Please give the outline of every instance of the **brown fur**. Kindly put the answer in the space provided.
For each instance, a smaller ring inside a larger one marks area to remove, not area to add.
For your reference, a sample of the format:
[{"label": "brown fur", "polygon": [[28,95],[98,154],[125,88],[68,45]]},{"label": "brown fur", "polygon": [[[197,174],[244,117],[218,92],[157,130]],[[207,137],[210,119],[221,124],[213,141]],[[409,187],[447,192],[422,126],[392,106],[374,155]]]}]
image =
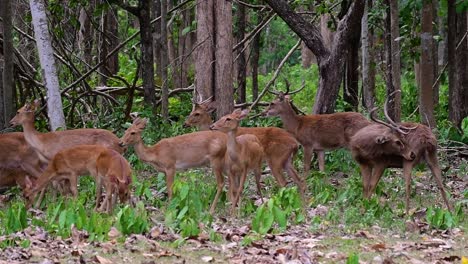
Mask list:
[{"label": "brown fur", "polygon": [[[305,185],[302,179],[297,174],[297,172],[293,164],[293,160],[298,148],[298,143],[294,136],[283,129],[274,127],[238,127],[236,135],[253,134],[259,139],[264,151],[266,160],[271,170],[273,175],[281,187],[286,186],[286,181],[283,176],[283,171],[284,169],[298,186],[299,189],[302,193],[305,189]],[[215,108],[215,102],[208,102],[201,104],[194,104],[193,110],[187,118],[184,124],[185,126],[196,127],[203,131],[208,130],[213,121],[210,114]]]},{"label": "brown fur", "polygon": [[[59,151],[49,163],[43,174],[37,180],[33,182],[26,193],[28,200],[28,206],[30,206],[36,194],[47,186],[51,181],[60,179],[69,181],[72,194],[76,197],[78,193],[77,186],[78,176],[90,173],[99,184],[95,184],[98,189],[102,183],[105,187],[106,191],[106,196],[104,201],[101,206],[100,210],[106,209],[107,213],[111,211],[114,205],[112,201],[112,197],[117,190],[122,202],[125,202],[129,191],[129,186],[131,183],[131,169],[129,164],[122,155],[113,150],[103,146],[97,145],[79,145]],[[97,209],[101,197],[96,197],[96,207]]]},{"label": "brown fur", "polygon": [[[409,203],[411,176],[411,171],[416,165],[424,160],[427,163],[433,174],[445,203],[450,211],[451,207],[445,193],[443,186],[440,167],[437,158],[437,140],[429,128],[421,124],[413,123],[400,123],[405,127],[413,127],[406,136],[383,125],[378,124],[374,124],[364,128],[357,132],[352,138],[350,144],[353,157],[358,163],[361,169],[364,190],[363,193],[365,198],[370,198],[385,169],[389,167],[403,168],[404,172],[406,192],[406,211],[408,214],[409,208]],[[387,137],[388,141],[379,144],[379,138]],[[399,141],[399,144],[394,144]]]},{"label": "brown fur", "polygon": [[248,111],[242,111],[238,109],[231,114],[223,116],[222,118],[210,126],[210,130],[218,130],[227,133],[227,148],[225,158],[225,164],[230,184],[229,189],[232,205],[232,212],[236,206],[243,190],[247,174],[250,170],[254,172],[258,192],[261,198],[262,197],[260,184],[261,172],[261,165],[264,154],[262,145],[257,137],[251,134],[247,134],[236,136],[238,127],[240,120],[247,116]]},{"label": "brown fur", "polygon": [[[157,170],[165,173],[169,199],[172,199],[172,187],[176,170],[182,170],[209,165],[211,166],[216,177],[218,185],[224,185],[223,170],[224,156],[226,149],[226,137],[223,133],[217,132],[207,131],[191,133],[169,138],[162,139],[157,144],[148,147],[143,144],[141,134],[146,126],[147,119],[136,118],[133,123],[126,131],[120,142],[121,146],[134,145],[136,153],[141,160],[150,164]],[[216,200],[209,210],[214,211]]]},{"label": "brown fur", "polygon": [[348,148],[351,137],[362,128],[370,124],[370,123],[362,114],[353,112],[315,115],[309,115],[301,116],[296,114],[290,104],[289,96],[281,93],[271,103],[264,113],[268,116],[278,116],[282,119],[284,128],[294,136],[304,148],[304,173],[306,177],[309,173],[312,154],[314,151],[318,153],[319,168],[322,172],[325,168],[325,156],[324,151],[339,148]]}]

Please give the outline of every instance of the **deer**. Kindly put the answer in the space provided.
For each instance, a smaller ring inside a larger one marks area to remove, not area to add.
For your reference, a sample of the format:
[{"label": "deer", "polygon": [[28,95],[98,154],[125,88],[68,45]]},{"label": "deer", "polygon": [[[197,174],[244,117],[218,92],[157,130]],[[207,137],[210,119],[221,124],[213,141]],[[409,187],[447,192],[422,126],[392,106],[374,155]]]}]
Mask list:
[{"label": "deer", "polygon": [[171,201],[173,194],[172,186],[173,188],[174,177],[177,170],[183,170],[210,165],[216,177],[217,185],[217,191],[209,212],[213,213],[224,185],[223,171],[224,165],[224,157],[226,150],[226,135],[220,132],[205,131],[190,133],[169,138],[165,138],[151,146],[147,146],[143,143],[142,134],[149,119],[136,117],[131,125],[125,132],[120,141],[121,147],[133,146],[138,157],[144,162],[148,163],[157,170],[165,174],[168,197]]},{"label": "deer", "polygon": [[41,163],[33,149],[31,149],[24,139],[23,133],[19,132],[0,134],[0,145],[3,149],[0,153],[0,187],[11,187],[17,185],[23,190],[25,186],[24,181],[26,176],[28,175],[35,178],[38,178],[46,164]]},{"label": "deer", "polygon": [[347,112],[328,114],[297,115],[293,108],[289,95],[282,92],[278,92],[276,97],[263,112],[263,116],[280,116],[285,130],[295,136],[304,149],[304,177],[308,177],[313,151],[317,153],[320,172],[325,170],[325,150],[330,150],[340,148],[348,148],[351,137],[362,128],[372,123],[361,114],[356,112]]},{"label": "deer", "polygon": [[116,151],[100,145],[79,145],[59,151],[49,163],[47,167],[37,180],[31,181],[28,177],[26,181],[27,189],[25,193],[27,201],[27,207],[29,208],[37,193],[45,188],[51,181],[58,180],[69,180],[72,194],[76,199],[78,193],[77,184],[78,176],[91,174],[99,184],[95,184],[99,188],[102,183],[106,191],[105,199],[98,209],[100,198],[96,197],[96,205],[95,209],[101,211],[112,212],[114,205],[113,194],[118,195],[121,203],[126,202],[130,195],[131,176],[132,172],[131,168],[128,162],[121,154]]},{"label": "deer", "polygon": [[[283,129],[275,127],[239,127],[237,129],[237,136],[247,134],[253,134],[258,138],[264,150],[265,159],[273,175],[279,186],[283,187],[286,186],[286,181],[283,175],[283,171],[286,171],[287,175],[296,183],[301,193],[304,193],[306,184],[298,175],[293,163],[294,157],[298,150],[298,143],[294,136]],[[216,102],[209,98],[204,101],[196,102],[193,103],[193,107],[191,112],[184,122],[184,127],[196,127],[202,131],[208,131],[213,121],[211,114],[216,108]]]},{"label": "deer", "polygon": [[371,111],[371,119],[375,123],[365,127],[357,132],[351,139],[350,144],[350,148],[354,159],[359,165],[363,183],[363,192],[364,198],[370,198],[383,173],[386,168],[403,168],[403,173],[405,180],[406,202],[406,214],[408,214],[410,205],[409,201],[410,197],[411,173],[413,168],[424,160],[429,167],[435,179],[443,199],[449,211],[452,209],[445,192],[440,169],[437,157],[437,140],[430,128],[422,124],[409,122],[397,123],[392,120],[388,114],[386,102],[384,106],[384,113],[389,123],[376,119],[373,114],[376,108]]},{"label": "deer", "polygon": [[238,126],[240,121],[248,115],[249,110],[236,109],[235,111],[230,114],[224,116],[210,126],[210,130],[215,130],[223,132],[227,134],[227,147],[225,157],[225,164],[229,182],[229,192],[231,199],[232,212],[233,212],[239,200],[241,194],[244,188],[246,177],[249,171],[253,171],[257,187],[257,191],[263,202],[261,190],[260,181],[262,169],[262,162],[264,154],[262,145],[259,139],[254,134],[247,134],[237,135]]},{"label": "deer", "polygon": [[[40,161],[46,164],[60,151],[78,145],[102,145],[123,154],[124,150],[119,144],[119,138],[109,131],[104,129],[93,129],[87,128],[70,130],[47,132],[49,133],[42,133],[36,130],[34,124],[35,112],[40,106],[39,100],[36,100],[32,103],[27,103],[17,111],[16,115],[9,121],[12,126],[22,126],[24,138],[27,143],[35,152],[39,157]],[[99,189],[96,193],[97,196],[101,197],[101,189],[99,185]],[[39,198],[36,205],[38,206],[43,199]]]}]

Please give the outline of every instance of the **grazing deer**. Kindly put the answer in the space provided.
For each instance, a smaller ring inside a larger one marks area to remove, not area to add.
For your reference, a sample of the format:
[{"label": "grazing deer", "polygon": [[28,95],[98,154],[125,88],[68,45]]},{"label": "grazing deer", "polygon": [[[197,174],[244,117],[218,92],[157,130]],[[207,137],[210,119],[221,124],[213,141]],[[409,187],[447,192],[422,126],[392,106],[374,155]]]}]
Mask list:
[{"label": "grazing deer", "polygon": [[[102,183],[106,190],[106,195],[104,201],[99,209],[107,212],[111,212],[114,205],[112,198],[114,194],[118,194],[121,202],[126,202],[130,195],[129,187],[131,183],[131,169],[129,164],[123,156],[114,150],[98,145],[79,145],[59,151],[49,163],[43,174],[36,180],[32,182],[27,182],[28,187],[25,195],[27,199],[27,207],[31,205],[37,193],[42,190],[53,180],[68,180],[70,183],[70,189],[75,198],[78,193],[77,186],[78,176],[84,175],[88,173],[95,177],[96,182]],[[98,208],[100,197],[96,198],[96,209]],[[101,189],[100,184],[96,184],[97,189]]]},{"label": "grazing deer", "polygon": [[229,183],[229,191],[232,204],[232,212],[236,206],[243,190],[247,174],[250,170],[254,172],[258,193],[263,200],[261,192],[260,181],[262,168],[261,167],[262,161],[264,154],[262,145],[256,136],[251,134],[244,134],[237,137],[237,131],[240,120],[246,117],[249,111],[237,109],[233,113],[226,115],[210,126],[210,130],[218,130],[227,134],[227,146],[225,158],[225,164],[228,175]]},{"label": "grazing deer", "polygon": [[165,174],[169,200],[172,198],[172,187],[176,170],[182,170],[204,166],[211,165],[217,181],[217,192],[210,210],[213,214],[218,199],[224,185],[223,170],[224,160],[224,156],[226,149],[226,137],[223,133],[208,131],[196,132],[160,140],[157,144],[148,147],[144,145],[141,135],[147,124],[147,119],[136,118],[133,123],[126,131],[120,142],[121,146],[133,145],[137,155],[141,160],[150,164],[157,170]]},{"label": "grazing deer", "polygon": [[[306,185],[298,175],[293,163],[294,157],[298,149],[298,143],[294,136],[281,128],[273,127],[238,127],[236,135],[253,134],[258,138],[264,150],[265,158],[270,169],[278,184],[283,188],[286,184],[286,180],[284,179],[282,171],[285,170],[286,172],[298,186],[299,190],[303,193]],[[201,131],[209,130],[210,126],[213,122],[210,114],[216,109],[215,106],[216,102],[212,101],[211,98],[199,103],[194,103],[192,111],[185,121],[184,126],[191,127],[196,127]]]},{"label": "grazing deer", "polygon": [[437,140],[431,131],[427,126],[416,123],[395,123],[387,114],[386,102],[384,110],[386,116],[390,124],[382,121],[375,118],[372,113],[376,109],[371,110],[371,119],[378,124],[373,124],[366,127],[357,132],[352,138],[350,142],[350,146],[353,157],[360,166],[363,184],[363,193],[365,198],[370,198],[384,171],[387,167],[402,168],[405,180],[406,198],[406,214],[408,214],[409,208],[410,189],[411,181],[411,172],[413,168],[423,160],[427,163],[433,174],[444,201],[450,211],[451,209],[443,185],[440,169],[437,158]]},{"label": "grazing deer", "polygon": [[[27,103],[21,108],[17,112],[15,116],[9,123],[13,126],[22,125],[25,140],[36,153],[41,161],[47,164],[59,151],[78,145],[102,145],[121,153],[125,150],[119,146],[119,138],[109,131],[102,129],[79,129],[41,133],[36,130],[34,124],[34,112],[39,108],[40,104],[38,100],[35,100],[33,104]],[[100,189],[95,195],[101,195]],[[38,199],[38,203],[39,205],[42,199]]]},{"label": "grazing deer", "polygon": [[370,123],[362,114],[354,112],[349,112],[329,114],[318,114],[301,116],[296,114],[291,104],[289,95],[279,92],[276,98],[271,102],[269,106],[263,113],[267,116],[279,116],[283,123],[284,128],[290,133],[295,136],[304,149],[304,173],[305,177],[308,175],[313,152],[315,151],[318,155],[319,169],[325,171],[325,150],[348,147],[350,138],[360,129],[370,124]]}]

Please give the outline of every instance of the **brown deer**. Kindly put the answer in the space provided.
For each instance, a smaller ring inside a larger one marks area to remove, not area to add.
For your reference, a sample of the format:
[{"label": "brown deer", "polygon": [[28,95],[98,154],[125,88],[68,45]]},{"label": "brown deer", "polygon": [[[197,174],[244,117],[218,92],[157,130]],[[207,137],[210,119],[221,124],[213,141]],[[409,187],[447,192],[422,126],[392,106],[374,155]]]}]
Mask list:
[{"label": "brown deer", "polygon": [[226,115],[210,126],[210,130],[218,130],[227,134],[227,148],[225,158],[225,164],[229,182],[229,189],[232,205],[232,211],[233,213],[244,187],[246,177],[249,171],[253,171],[254,173],[258,193],[263,200],[261,192],[260,181],[262,168],[261,165],[264,154],[262,145],[256,136],[252,134],[245,134],[237,136],[237,131],[240,120],[246,117],[249,111],[237,109],[233,113]]},{"label": "brown deer", "polygon": [[[132,171],[128,162],[123,156],[114,150],[98,145],[79,145],[59,151],[49,163],[43,174],[37,180],[27,183],[28,187],[25,195],[27,199],[27,205],[29,208],[37,193],[42,190],[53,180],[68,180],[70,183],[70,189],[75,198],[78,193],[77,186],[78,176],[84,175],[88,173],[95,177],[96,182],[102,183],[106,190],[106,195],[104,201],[99,209],[107,212],[111,212],[114,205],[112,198],[114,194],[118,195],[122,203],[127,201],[130,194],[129,187],[131,183],[131,177]],[[100,197],[96,198],[96,209],[98,208]],[[97,189],[101,188],[100,184],[96,184]]]},{"label": "brown deer", "polygon": [[318,156],[319,170],[325,171],[325,150],[329,150],[339,148],[348,148],[350,138],[358,131],[362,128],[370,124],[370,123],[362,114],[354,112],[349,112],[329,114],[298,115],[292,108],[289,95],[279,92],[276,98],[271,102],[269,106],[263,113],[267,116],[279,116],[283,123],[284,128],[290,133],[295,136],[304,149],[304,171],[305,177],[308,175],[313,152],[315,151]]},{"label": "brown deer", "polygon": [[[125,150],[119,146],[119,138],[109,131],[102,129],[79,129],[41,133],[36,130],[34,124],[34,112],[39,108],[40,104],[38,100],[35,100],[33,104],[27,103],[21,108],[17,112],[15,116],[9,123],[13,126],[22,125],[25,140],[36,153],[41,161],[47,164],[59,151],[78,145],[102,145],[121,153]],[[101,195],[101,191],[97,191],[96,195]],[[38,199],[38,204],[40,203],[41,199]]]},{"label": "brown deer", "polygon": [[[293,164],[293,160],[298,148],[298,143],[294,136],[281,128],[273,127],[238,127],[236,135],[253,134],[258,138],[264,150],[265,159],[279,185],[283,188],[286,184],[286,180],[284,179],[282,171],[285,170],[286,172],[298,186],[299,190],[304,193],[305,189],[305,184],[302,179],[298,176]],[[192,111],[185,121],[184,126],[189,127],[196,127],[201,131],[209,130],[210,126],[213,122],[210,114],[216,109],[215,106],[216,102],[212,101],[211,98],[199,103],[194,103]]]},{"label": "brown deer", "polygon": [[199,167],[207,165],[211,165],[217,181],[217,193],[209,212],[213,212],[220,194],[224,185],[223,171],[224,157],[226,149],[226,135],[222,133],[209,131],[196,132],[160,140],[157,144],[148,147],[144,145],[141,135],[147,124],[147,119],[136,118],[131,126],[127,129],[120,142],[121,146],[133,145],[137,155],[141,160],[150,164],[157,170],[165,174],[169,200],[172,198],[172,187],[176,170],[182,170]]},{"label": "brown deer", "polygon": [[396,123],[387,115],[386,102],[384,112],[390,124],[376,119],[371,110],[371,119],[379,124],[373,124],[366,127],[357,132],[352,138],[350,142],[350,146],[353,157],[360,166],[363,184],[363,194],[365,198],[370,198],[374,191],[385,169],[390,167],[399,168],[403,168],[403,172],[405,180],[406,198],[406,214],[408,214],[409,208],[410,189],[411,181],[411,172],[413,168],[423,160],[427,163],[433,174],[444,201],[450,211],[451,209],[443,185],[440,168],[438,163],[437,154],[437,140],[431,131],[427,126],[416,123]]}]

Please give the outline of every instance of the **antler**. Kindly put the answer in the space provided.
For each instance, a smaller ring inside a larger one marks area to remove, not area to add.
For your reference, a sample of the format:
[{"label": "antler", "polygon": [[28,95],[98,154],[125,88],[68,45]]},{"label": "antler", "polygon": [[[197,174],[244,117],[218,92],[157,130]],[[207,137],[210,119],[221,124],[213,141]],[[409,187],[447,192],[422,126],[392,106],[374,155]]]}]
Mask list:
[{"label": "antler", "polygon": [[407,135],[410,132],[408,131],[404,131],[399,127],[401,126],[396,126],[392,124],[390,124],[376,118],[374,113],[378,108],[379,107],[374,107],[370,112],[370,119],[375,122],[381,124],[390,128],[390,129],[398,131],[399,133]]},{"label": "antler", "polygon": [[[285,95],[291,95],[295,94],[299,92],[305,88],[305,83],[304,79],[302,82],[302,86],[298,89],[294,91],[290,92],[290,82],[285,77],[286,92],[282,92],[284,96]],[[276,95],[280,95],[280,92],[272,90],[268,90],[268,92],[273,94]]]},{"label": "antler", "polygon": [[[393,96],[396,93],[401,93],[401,90],[396,90],[389,94],[389,95],[386,100],[384,106],[384,114],[387,120],[400,132],[404,134],[408,134],[410,130],[413,130],[417,128],[417,126],[413,127],[406,127],[396,123],[390,116],[388,113],[388,108],[389,98]],[[404,131],[402,129],[408,130],[406,132],[402,132]]]}]

